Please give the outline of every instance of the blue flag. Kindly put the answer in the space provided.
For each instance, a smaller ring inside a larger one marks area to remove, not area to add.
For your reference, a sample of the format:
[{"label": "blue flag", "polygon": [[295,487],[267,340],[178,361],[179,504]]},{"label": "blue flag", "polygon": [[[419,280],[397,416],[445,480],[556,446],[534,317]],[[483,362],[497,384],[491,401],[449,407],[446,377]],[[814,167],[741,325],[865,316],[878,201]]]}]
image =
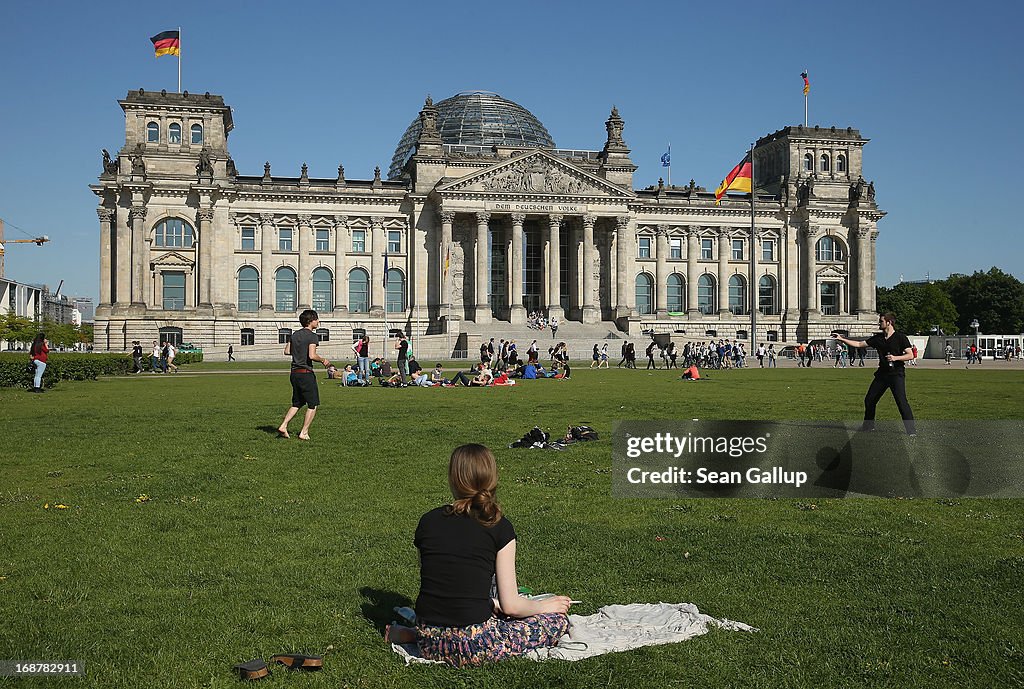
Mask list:
[{"label": "blue flag", "polygon": [[671,150],[669,146],[668,151],[661,156],[661,162],[663,167],[670,167],[671,161]]},{"label": "blue flag", "polygon": [[387,284],[389,268],[388,255],[385,251],[384,255],[383,272],[383,285],[386,290]]}]

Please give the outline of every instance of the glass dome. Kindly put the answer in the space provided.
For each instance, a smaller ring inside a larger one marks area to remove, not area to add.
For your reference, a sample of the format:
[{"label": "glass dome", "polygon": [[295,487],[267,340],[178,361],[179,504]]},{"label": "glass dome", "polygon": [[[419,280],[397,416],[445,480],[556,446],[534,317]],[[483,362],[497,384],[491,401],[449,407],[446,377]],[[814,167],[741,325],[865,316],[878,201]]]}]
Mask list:
[{"label": "glass dome", "polygon": [[[496,145],[554,148],[555,144],[543,124],[531,113],[521,106],[494,93],[483,91],[469,91],[459,93],[436,104],[438,111],[438,130],[444,144],[489,146]],[[399,177],[403,167],[413,152],[421,129],[418,115],[406,130],[395,151],[388,174],[389,180]]]}]

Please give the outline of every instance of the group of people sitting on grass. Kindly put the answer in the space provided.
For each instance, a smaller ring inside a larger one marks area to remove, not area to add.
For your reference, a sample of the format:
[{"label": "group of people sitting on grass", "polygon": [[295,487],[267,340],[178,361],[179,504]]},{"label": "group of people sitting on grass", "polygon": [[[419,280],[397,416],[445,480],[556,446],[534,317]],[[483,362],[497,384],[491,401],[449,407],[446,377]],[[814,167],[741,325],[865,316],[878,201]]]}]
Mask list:
[{"label": "group of people sitting on grass", "polygon": [[[550,378],[568,381],[571,373],[567,355],[563,361],[554,361],[547,368],[539,362],[521,361],[512,366],[493,368],[482,362],[465,371],[458,371],[449,380],[441,363],[437,363],[432,371],[426,372],[413,356],[408,359],[408,375],[403,371],[396,371],[386,359],[374,359],[370,365],[371,374],[379,386],[399,388],[412,387],[455,387],[460,385],[468,387],[481,387],[515,385],[517,379],[530,380]],[[343,387],[364,387],[372,384],[367,380],[363,380],[350,363],[341,370],[332,364],[327,369],[328,379],[339,380]]]}]

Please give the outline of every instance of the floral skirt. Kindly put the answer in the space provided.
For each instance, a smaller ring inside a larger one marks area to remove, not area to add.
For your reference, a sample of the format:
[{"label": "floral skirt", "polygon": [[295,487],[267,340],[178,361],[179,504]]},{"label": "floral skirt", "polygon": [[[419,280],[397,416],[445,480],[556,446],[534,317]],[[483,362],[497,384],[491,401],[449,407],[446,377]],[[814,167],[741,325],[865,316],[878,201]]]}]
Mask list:
[{"label": "floral skirt", "polygon": [[522,619],[497,615],[480,624],[463,627],[440,627],[425,625],[418,625],[418,645],[423,658],[445,662],[457,667],[476,666],[510,657],[522,655],[533,649],[555,646],[568,629],[569,625],[567,616],[559,613],[545,613]]}]

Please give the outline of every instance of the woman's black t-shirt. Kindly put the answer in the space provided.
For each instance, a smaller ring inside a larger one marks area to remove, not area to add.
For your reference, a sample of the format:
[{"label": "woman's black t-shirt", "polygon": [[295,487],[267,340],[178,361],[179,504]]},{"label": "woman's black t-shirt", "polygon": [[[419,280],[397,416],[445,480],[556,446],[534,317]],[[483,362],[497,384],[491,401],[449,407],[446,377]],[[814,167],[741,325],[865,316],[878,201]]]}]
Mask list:
[{"label": "woman's black t-shirt", "polygon": [[417,618],[420,623],[435,626],[464,627],[485,622],[493,613],[490,591],[497,553],[516,537],[513,526],[504,516],[494,527],[485,527],[472,517],[447,514],[447,507],[439,507],[422,516],[416,531],[414,542],[420,553],[421,585],[416,605]]}]

